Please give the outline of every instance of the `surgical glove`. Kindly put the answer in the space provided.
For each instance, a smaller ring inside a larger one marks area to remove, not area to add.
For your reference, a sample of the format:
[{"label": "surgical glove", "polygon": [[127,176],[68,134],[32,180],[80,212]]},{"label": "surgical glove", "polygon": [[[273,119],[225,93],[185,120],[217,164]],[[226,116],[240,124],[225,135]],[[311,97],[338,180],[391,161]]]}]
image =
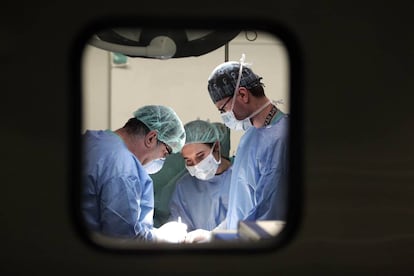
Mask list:
[{"label": "surgical glove", "polygon": [[188,233],[185,238],[185,243],[200,243],[207,242],[211,241],[212,235],[212,233],[213,232],[202,229],[197,229]]},{"label": "surgical glove", "polygon": [[159,228],[154,229],[155,239],[158,242],[179,243],[185,242],[184,241],[187,234],[187,225],[183,223],[175,221],[171,221],[166,223]]}]

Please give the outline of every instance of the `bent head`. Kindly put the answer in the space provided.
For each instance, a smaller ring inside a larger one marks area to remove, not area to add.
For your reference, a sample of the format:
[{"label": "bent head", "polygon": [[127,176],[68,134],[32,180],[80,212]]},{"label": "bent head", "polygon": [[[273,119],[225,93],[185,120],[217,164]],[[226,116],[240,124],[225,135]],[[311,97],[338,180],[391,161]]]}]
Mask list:
[{"label": "bent head", "polygon": [[181,152],[185,161],[185,165],[190,174],[202,180],[206,180],[214,176],[221,161],[220,150],[220,141],[222,133],[218,130],[216,126],[208,122],[200,120],[196,120],[185,124],[186,137],[186,141]]},{"label": "bent head", "polygon": [[[216,67],[212,72],[208,79],[208,91],[211,98],[214,104],[221,100],[226,99],[233,96],[237,87],[243,87],[250,90],[258,86],[262,86],[261,80],[262,78],[254,73],[250,67],[242,62],[229,61],[221,64]],[[241,68],[241,76],[239,73]],[[239,85],[237,85],[239,81]]]},{"label": "bent head", "polygon": [[179,152],[184,144],[185,140],[185,134],[184,127],[181,121],[175,111],[169,107],[158,105],[149,105],[141,108],[134,112],[135,118],[139,120],[145,124],[151,131],[156,131],[158,140],[168,146],[171,151],[175,153]]}]

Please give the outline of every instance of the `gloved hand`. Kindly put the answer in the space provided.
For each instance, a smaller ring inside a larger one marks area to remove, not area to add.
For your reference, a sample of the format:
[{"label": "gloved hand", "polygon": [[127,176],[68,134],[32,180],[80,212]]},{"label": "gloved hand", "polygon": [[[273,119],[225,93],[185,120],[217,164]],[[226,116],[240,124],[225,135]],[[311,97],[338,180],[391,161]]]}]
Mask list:
[{"label": "gloved hand", "polygon": [[157,242],[179,243],[185,242],[184,241],[187,234],[187,225],[183,223],[175,221],[171,221],[166,223],[160,227],[158,228],[154,228],[155,240]]},{"label": "gloved hand", "polygon": [[200,243],[207,242],[211,241],[212,235],[212,233],[213,232],[202,229],[197,229],[188,233],[185,238],[185,243]]}]

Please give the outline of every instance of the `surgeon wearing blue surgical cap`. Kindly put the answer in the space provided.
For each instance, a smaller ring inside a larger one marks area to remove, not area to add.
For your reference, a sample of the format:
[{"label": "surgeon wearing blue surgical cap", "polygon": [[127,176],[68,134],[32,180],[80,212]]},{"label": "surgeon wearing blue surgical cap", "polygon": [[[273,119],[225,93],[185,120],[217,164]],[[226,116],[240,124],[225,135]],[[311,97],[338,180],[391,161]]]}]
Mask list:
[{"label": "surgeon wearing blue surgical cap", "polygon": [[221,142],[224,135],[218,125],[201,120],[196,120],[188,123],[184,126],[186,134],[186,141],[181,151],[187,171],[177,182],[170,203],[171,220],[176,220],[180,216],[182,221],[187,224],[189,231],[199,229],[211,230],[217,227],[225,218],[227,212],[228,204],[229,187],[231,176],[231,161],[222,153]]},{"label": "surgeon wearing blue surgical cap", "polygon": [[240,62],[232,61],[222,63],[213,70],[208,80],[208,89],[210,97],[221,115],[223,122],[231,129],[244,132],[237,149],[233,167],[229,196],[229,205],[226,220],[228,229],[237,229],[239,220],[286,220],[286,193],[288,181],[289,165],[288,158],[289,154],[288,135],[289,117],[276,107],[276,103],[266,97],[261,79],[244,61],[244,54]]},{"label": "surgeon wearing blue surgical cap", "polygon": [[108,130],[87,130],[83,137],[83,166],[82,211],[87,228],[92,232],[115,238],[124,238],[151,241],[181,242],[184,238],[186,233],[186,227],[183,223],[173,222],[164,225],[157,229],[153,227],[154,198],[153,183],[149,175],[160,170],[167,155],[173,152],[179,152],[185,141],[185,133],[183,125],[176,113],[169,107],[154,105],[149,105],[138,109],[123,127],[114,131]]}]

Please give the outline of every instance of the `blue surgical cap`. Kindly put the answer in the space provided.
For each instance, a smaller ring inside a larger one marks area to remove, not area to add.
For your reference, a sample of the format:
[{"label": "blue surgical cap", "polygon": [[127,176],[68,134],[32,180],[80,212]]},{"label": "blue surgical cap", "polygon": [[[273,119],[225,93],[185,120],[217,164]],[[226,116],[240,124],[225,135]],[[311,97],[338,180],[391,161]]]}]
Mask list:
[{"label": "blue surgical cap", "polygon": [[151,130],[156,130],[158,134],[158,140],[159,140],[170,146],[174,154],[180,151],[184,144],[186,135],[185,134],[184,127],[181,121],[173,109],[169,107],[157,105],[148,105],[138,109],[138,110],[133,113],[134,117],[142,122]]}]

